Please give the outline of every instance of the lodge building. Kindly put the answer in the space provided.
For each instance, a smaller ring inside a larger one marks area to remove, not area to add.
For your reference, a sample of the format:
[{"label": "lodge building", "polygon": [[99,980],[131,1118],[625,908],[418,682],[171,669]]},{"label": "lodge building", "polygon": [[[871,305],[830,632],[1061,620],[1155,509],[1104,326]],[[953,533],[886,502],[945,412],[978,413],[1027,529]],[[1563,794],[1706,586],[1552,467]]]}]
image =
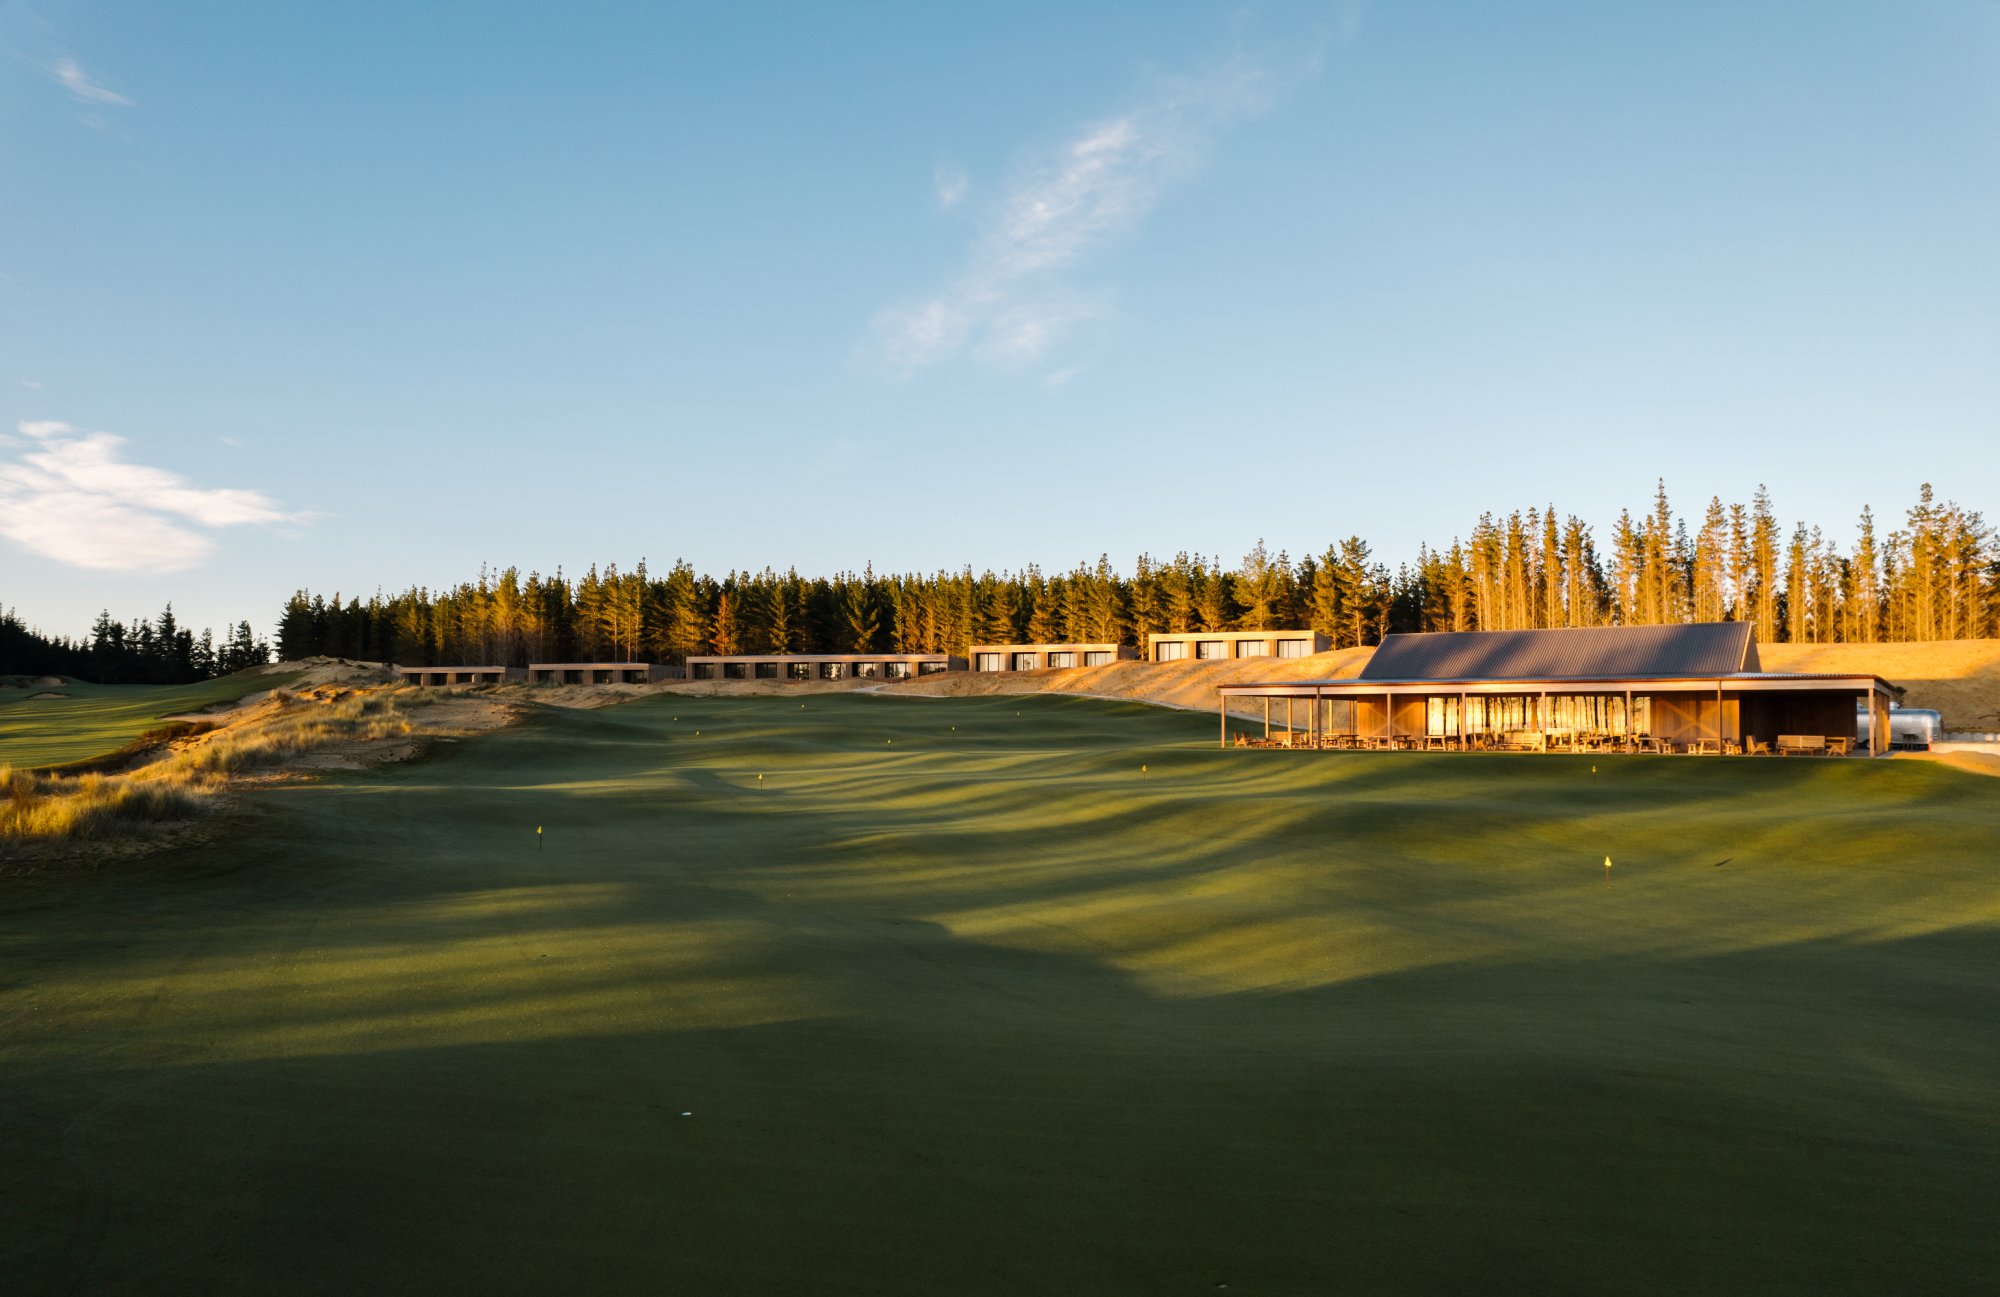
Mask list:
[{"label": "lodge building", "polygon": [[974,645],[968,649],[967,659],[973,672],[990,673],[1106,665],[1121,660],[1136,660],[1138,655],[1134,649],[1110,642],[1093,643],[1031,644],[996,644]]},{"label": "lodge building", "polygon": [[1876,676],[1763,672],[1750,623],[1735,623],[1389,635],[1357,678],[1221,685],[1219,706],[1222,740],[1229,743],[1232,704],[1240,726],[1244,709],[1262,700],[1265,738],[1281,718],[1277,738],[1285,746],[1503,750],[1640,751],[1727,754],[1856,752],[1862,714],[1872,734],[1887,734],[1887,712],[1902,690]]},{"label": "lodge building", "polygon": [[1252,657],[1305,657],[1330,650],[1331,642],[1328,636],[1306,629],[1291,630],[1215,631],[1176,633],[1148,633],[1146,660],[1153,662],[1230,659]]},{"label": "lodge building", "polygon": [[942,654],[908,653],[858,653],[854,654],[774,654],[690,655],[685,661],[689,680],[735,680],[838,681],[856,679],[899,680],[965,668],[964,659]]}]

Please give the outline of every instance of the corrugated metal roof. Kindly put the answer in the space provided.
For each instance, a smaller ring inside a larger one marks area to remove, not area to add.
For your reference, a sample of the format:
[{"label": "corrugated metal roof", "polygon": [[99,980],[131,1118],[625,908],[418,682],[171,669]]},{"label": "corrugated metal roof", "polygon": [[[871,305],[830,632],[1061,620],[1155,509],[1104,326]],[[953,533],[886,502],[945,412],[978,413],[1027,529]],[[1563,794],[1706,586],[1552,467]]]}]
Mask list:
[{"label": "corrugated metal roof", "polygon": [[1683,625],[1387,635],[1358,678],[1383,681],[1468,680],[1508,680],[1724,676],[1757,668],[1750,622],[1687,624]]}]

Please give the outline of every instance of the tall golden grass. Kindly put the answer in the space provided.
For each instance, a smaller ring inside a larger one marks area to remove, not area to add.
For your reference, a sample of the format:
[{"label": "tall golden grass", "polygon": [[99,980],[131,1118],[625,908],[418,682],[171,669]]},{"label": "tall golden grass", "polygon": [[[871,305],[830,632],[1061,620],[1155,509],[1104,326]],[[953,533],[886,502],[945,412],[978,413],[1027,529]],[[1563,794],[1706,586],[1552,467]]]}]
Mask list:
[{"label": "tall golden grass", "polygon": [[335,745],[376,741],[410,734],[414,728],[409,712],[431,700],[413,689],[393,688],[321,694],[278,694],[243,720],[196,736],[148,764],[124,773],[36,773],[0,765],[0,837],[51,839],[96,839],[192,818],[212,806],[233,776],[279,769],[301,756]]}]

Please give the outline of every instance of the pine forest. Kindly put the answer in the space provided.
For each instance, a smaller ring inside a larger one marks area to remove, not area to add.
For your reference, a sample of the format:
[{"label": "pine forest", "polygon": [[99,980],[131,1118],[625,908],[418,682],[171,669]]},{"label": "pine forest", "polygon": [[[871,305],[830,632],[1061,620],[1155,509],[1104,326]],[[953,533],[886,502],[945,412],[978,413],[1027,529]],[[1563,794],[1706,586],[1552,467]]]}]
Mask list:
[{"label": "pine forest", "polygon": [[1674,514],[1663,483],[1645,513],[1621,512],[1606,537],[1554,506],[1480,517],[1467,536],[1391,568],[1356,536],[1297,559],[1256,546],[1236,565],[1181,552],[1166,561],[1143,553],[1122,573],[1105,557],[1058,574],[1039,570],[804,576],[795,570],[701,574],[682,562],[666,570],[610,565],[575,576],[488,570],[454,588],[346,599],[300,591],[284,605],[277,641],[285,659],[322,654],[416,664],[522,665],[530,661],[679,661],[692,654],[768,652],[964,652],[971,643],[1118,642],[1141,646],[1147,633],[1310,626],[1342,647],[1370,644],[1393,632],[1752,621],[1762,642],[1826,643],[1965,639],[2000,634],[2000,559],[1993,532],[1979,514],[1936,499],[1927,484],[1901,525],[1883,532],[1865,509],[1845,550],[1817,526],[1782,526],[1763,488],[1746,504],[1712,499],[1697,520]]}]

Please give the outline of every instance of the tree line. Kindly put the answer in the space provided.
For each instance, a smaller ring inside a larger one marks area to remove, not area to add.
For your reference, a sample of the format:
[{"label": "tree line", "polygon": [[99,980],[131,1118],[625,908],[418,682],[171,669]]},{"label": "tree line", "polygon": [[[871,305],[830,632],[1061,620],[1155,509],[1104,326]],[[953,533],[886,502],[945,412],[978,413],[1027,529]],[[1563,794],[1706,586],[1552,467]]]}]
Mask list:
[{"label": "tree line", "polygon": [[1819,527],[1797,522],[1787,534],[1762,487],[1747,504],[1712,500],[1696,521],[1674,513],[1662,482],[1646,512],[1622,511],[1603,542],[1581,519],[1550,507],[1480,517],[1467,536],[1391,569],[1356,535],[1298,559],[1257,546],[1236,565],[1184,551],[1164,560],[1142,553],[1124,574],[1103,557],[1068,571],[956,572],[803,576],[794,569],[703,575],[681,561],[666,571],[593,567],[580,578],[503,568],[450,588],[348,599],[298,591],[281,610],[278,645],[285,659],[324,654],[424,665],[522,665],[530,661],[680,661],[690,654],[756,652],[964,652],[972,643],[1119,642],[1141,647],[1147,633],[1310,626],[1343,647],[1376,643],[1390,632],[1753,621],[1760,641],[1815,643],[1974,638],[2000,633],[2000,553],[1982,516],[1938,499],[1926,484],[1901,525],[1882,534],[1864,509],[1853,544],[1844,550]]},{"label": "tree line", "polygon": [[269,642],[253,634],[249,621],[241,621],[220,640],[206,627],[198,635],[178,623],[170,602],[154,620],[140,618],[127,625],[101,612],[87,638],[51,637],[29,627],[13,609],[0,610],[0,675],[65,675],[100,683],[181,684],[230,673],[271,661]]}]

